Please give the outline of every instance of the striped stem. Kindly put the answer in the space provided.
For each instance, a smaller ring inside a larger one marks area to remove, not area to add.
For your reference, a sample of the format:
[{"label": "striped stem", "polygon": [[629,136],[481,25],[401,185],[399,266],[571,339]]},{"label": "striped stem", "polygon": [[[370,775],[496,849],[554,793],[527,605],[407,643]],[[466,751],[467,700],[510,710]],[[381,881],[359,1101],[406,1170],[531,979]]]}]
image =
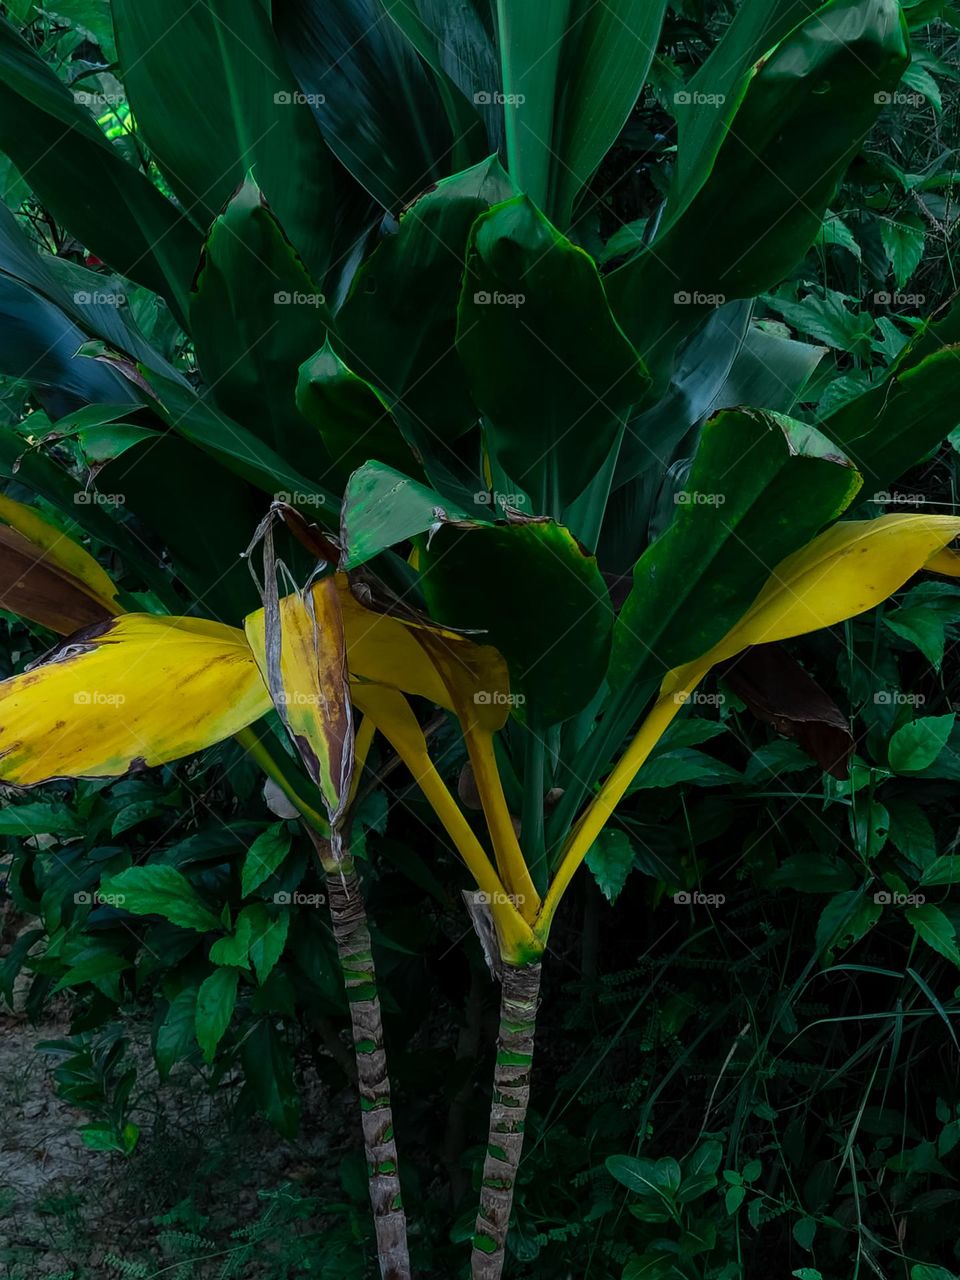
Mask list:
[{"label": "striped stem", "polygon": [[487,1150],[483,1168],[480,1204],[473,1244],[471,1277],[475,1280],[499,1280],[504,1266],[505,1246],[522,1146],[529,1095],[541,971],[540,963],[519,967],[503,961],[501,976],[501,1011]]},{"label": "striped stem", "polygon": [[368,921],[352,856],[344,851],[337,857],[326,841],[314,840],[325,871],[330,915],[350,1010],[361,1107],[362,1126],[380,1269],[382,1280],[410,1280],[411,1274],[407,1246],[406,1219],[402,1201],[381,1015]]}]

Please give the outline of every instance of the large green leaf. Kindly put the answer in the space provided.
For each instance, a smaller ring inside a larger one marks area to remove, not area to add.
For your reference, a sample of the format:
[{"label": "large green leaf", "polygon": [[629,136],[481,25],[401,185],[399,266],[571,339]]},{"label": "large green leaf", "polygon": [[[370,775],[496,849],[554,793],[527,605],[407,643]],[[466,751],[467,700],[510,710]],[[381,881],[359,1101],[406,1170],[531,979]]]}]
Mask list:
[{"label": "large green leaf", "polygon": [[304,420],[296,407],[295,392],[300,364],[323,342],[328,318],[324,297],[250,176],[213,224],[205,248],[190,308],[191,329],[201,370],[218,404],[236,421],[243,423],[281,455],[295,457],[303,471],[321,478],[328,464],[327,453],[318,431]]},{"label": "large green leaf", "polygon": [[687,206],[709,173],[718,149],[741,100],[756,63],[797,25],[823,7],[824,0],[745,0],[737,9],[730,25],[707,59],[688,83],[684,99],[676,103],[678,131],[677,163],[670,195],[670,216],[675,217]]},{"label": "large green leaf", "polygon": [[345,479],[371,457],[409,469],[415,466],[415,461],[381,395],[366,381],[354,373],[338,355],[328,338],[322,348],[301,365],[296,388],[296,403],[304,419],[317,430],[326,448],[332,469],[331,474],[338,482]]},{"label": "large green leaf", "polygon": [[[416,195],[451,171],[451,151],[459,140],[452,134],[437,83],[397,26],[388,19],[379,0],[273,0],[273,19],[282,45],[331,150],[355,179],[386,208],[397,212]],[[474,160],[479,158],[487,147],[477,118]]]},{"label": "large green leaf", "polygon": [[[912,363],[910,348],[884,381],[831,414],[822,424],[824,430],[851,458],[863,474],[868,495],[888,486],[933,449],[960,423],[960,344],[940,348]],[[927,341],[922,335],[919,341],[927,349]]]},{"label": "large green leaf", "polygon": [[795,29],[758,63],[705,181],[691,200],[649,247],[611,274],[606,284],[615,313],[642,355],[666,377],[676,343],[724,299],[755,296],[782,280],[816,237],[822,217],[858,147],[881,109],[877,96],[894,88],[908,61],[905,24],[897,0],[834,0]]},{"label": "large green leaf", "polygon": [[589,556],[567,529],[548,519],[471,526],[441,525],[423,556],[423,585],[431,616],[443,624],[478,631],[477,641],[491,644],[503,654],[510,671],[512,694],[523,717],[537,728],[567,720],[588,705],[602,684],[608,663],[614,617],[611,602],[595,557]]},{"label": "large green leaf", "polygon": [[675,520],[637,562],[632,591],[617,620],[610,683],[621,689],[651,670],[658,679],[668,670],[705,653],[739,619],[769,577],[771,570],[843,511],[859,487],[860,478],[827,438],[815,429],[776,414],[745,410],[721,413],[705,426],[686,487],[678,493]]},{"label": "large green leaf", "polygon": [[117,905],[133,914],[158,915],[181,927],[203,932],[218,928],[218,918],[201,900],[190,883],[181,872],[168,865],[155,864],[132,867],[104,881],[101,888],[105,897],[116,897]]},{"label": "large green leaf", "polygon": [[558,0],[554,3],[532,3],[528,0],[498,0],[499,27],[508,168],[519,187],[561,227],[567,227],[576,194],[589,180],[618,135],[639,96],[656,49],[666,5],[665,0],[627,0],[615,6],[595,0]]},{"label": "large green leaf", "polygon": [[442,522],[469,521],[472,517],[465,511],[445,501],[434,491],[392,468],[370,461],[351,476],[344,497],[341,513],[341,532],[344,554],[342,569],[349,570],[358,568],[389,548],[432,530]]},{"label": "large green leaf", "polygon": [[127,162],[103,135],[89,111],[79,103],[46,63],[23,41],[8,22],[0,18],[0,150],[9,155],[42,203],[88,248],[122,274],[160,293],[184,315],[187,295],[200,250],[200,237],[182,214],[147,178]]},{"label": "large green leaf", "polygon": [[318,279],[326,273],[333,233],[332,161],[278,44],[263,0],[150,0],[112,0],[122,78],[141,133],[185,208],[205,231],[250,169],[285,231]]},{"label": "large green leaf", "polygon": [[457,344],[477,403],[483,412],[490,446],[505,469],[538,505],[538,512],[555,515],[576,498],[599,470],[619,438],[629,409],[641,399],[648,384],[645,368],[613,318],[593,259],[557,232],[524,195],[497,206],[478,218],[471,236],[459,314]]},{"label": "large green leaf", "polygon": [[345,363],[383,391],[406,435],[425,455],[438,451],[446,458],[448,445],[478,420],[455,347],[457,309],[470,228],[481,211],[515,194],[496,157],[442,182],[413,205],[404,216],[396,233],[385,240],[359,271],[347,299],[338,316],[335,343]]}]

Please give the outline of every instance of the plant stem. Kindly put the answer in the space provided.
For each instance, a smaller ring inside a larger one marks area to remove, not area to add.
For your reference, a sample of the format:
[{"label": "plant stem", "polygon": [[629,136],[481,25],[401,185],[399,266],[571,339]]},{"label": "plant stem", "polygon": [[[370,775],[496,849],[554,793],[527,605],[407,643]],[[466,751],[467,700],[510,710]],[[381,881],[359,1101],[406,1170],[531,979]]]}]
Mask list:
[{"label": "plant stem", "polygon": [[541,972],[540,962],[520,967],[504,961],[502,965],[501,1011],[487,1150],[483,1168],[480,1204],[473,1244],[471,1273],[473,1280],[499,1280],[503,1270],[506,1242],[523,1139],[529,1096]]},{"label": "plant stem", "polygon": [[358,1081],[365,1152],[381,1280],[411,1280],[405,1214],[402,1203],[380,1003],[377,988],[367,916],[354,863],[348,852],[311,834],[325,873],[332,928],[349,1004]]}]

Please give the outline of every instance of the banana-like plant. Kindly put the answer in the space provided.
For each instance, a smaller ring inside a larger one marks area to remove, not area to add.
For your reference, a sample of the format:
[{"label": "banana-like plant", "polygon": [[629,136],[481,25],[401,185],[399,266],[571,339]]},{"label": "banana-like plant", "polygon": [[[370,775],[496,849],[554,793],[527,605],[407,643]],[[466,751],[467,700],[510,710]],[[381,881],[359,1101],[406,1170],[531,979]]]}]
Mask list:
[{"label": "banana-like plant", "polygon": [[[641,93],[659,40],[670,41],[665,0],[530,5],[523,0],[279,0],[111,1],[121,78],[132,109],[132,163],[27,39],[0,19],[0,142],[41,203],[106,269],[92,269],[32,242],[15,215],[0,208],[0,373],[30,384],[36,408],[17,428],[0,428],[0,471],[29,496],[63,512],[116,563],[112,579],[89,553],[9,498],[0,509],[0,601],[67,639],[48,661],[0,685],[0,778],[26,787],[53,777],[114,777],[238,734],[306,818],[325,865],[357,1043],[381,1274],[409,1275],[369,936],[342,825],[372,732],[379,731],[408,767],[473,879],[467,903],[502,989],[500,1036],[471,1270],[483,1280],[501,1275],[529,1093],[541,960],[565,889],[664,731],[713,667],[748,648],[831,626],[874,607],[921,569],[952,573],[960,518],[920,515],[843,519],[938,445],[958,423],[960,308],[924,324],[877,384],[816,425],[792,415],[817,356],[752,325],[752,299],[785,279],[813,242],[844,172],[909,62],[908,32],[897,0],[748,0],[677,101],[678,147],[667,200],[642,246],[606,273],[590,250],[591,181]],[[431,760],[418,700],[449,712],[459,726],[483,809],[486,841],[479,837]],[[295,537],[284,557],[300,589],[280,595],[272,524],[279,517]],[[297,751],[296,760],[251,726],[274,707]],[[242,560],[255,529],[266,538],[259,592]],[[754,405],[738,404],[743,364],[763,360]],[[112,702],[73,700],[90,688],[117,695]]]}]

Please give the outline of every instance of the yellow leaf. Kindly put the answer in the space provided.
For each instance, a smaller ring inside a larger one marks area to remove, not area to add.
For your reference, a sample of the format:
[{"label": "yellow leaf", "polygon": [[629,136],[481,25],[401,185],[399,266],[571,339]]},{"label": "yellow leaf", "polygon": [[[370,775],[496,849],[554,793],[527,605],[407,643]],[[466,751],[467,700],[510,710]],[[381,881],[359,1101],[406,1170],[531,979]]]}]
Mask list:
[{"label": "yellow leaf", "polygon": [[32,508],[0,494],[0,607],[64,635],[90,626],[121,611],[116,599],[117,588],[95,559],[81,546],[45,520]]},{"label": "yellow leaf", "polygon": [[353,726],[348,684],[345,644],[337,589],[331,577],[315,582],[306,592],[290,594],[277,602],[276,634],[268,637],[265,610],[260,610],[246,618],[245,631],[256,661],[279,714],[312,779],[323,792],[333,825],[342,813],[347,800],[353,769]]},{"label": "yellow leaf", "polygon": [[199,619],[128,614],[75,636],[43,665],[0,683],[0,779],[26,787],[58,777],[111,777],[123,775],[133,764],[158,765],[186,756],[231,736],[259,718],[271,707],[269,695],[242,631],[218,623]]}]

